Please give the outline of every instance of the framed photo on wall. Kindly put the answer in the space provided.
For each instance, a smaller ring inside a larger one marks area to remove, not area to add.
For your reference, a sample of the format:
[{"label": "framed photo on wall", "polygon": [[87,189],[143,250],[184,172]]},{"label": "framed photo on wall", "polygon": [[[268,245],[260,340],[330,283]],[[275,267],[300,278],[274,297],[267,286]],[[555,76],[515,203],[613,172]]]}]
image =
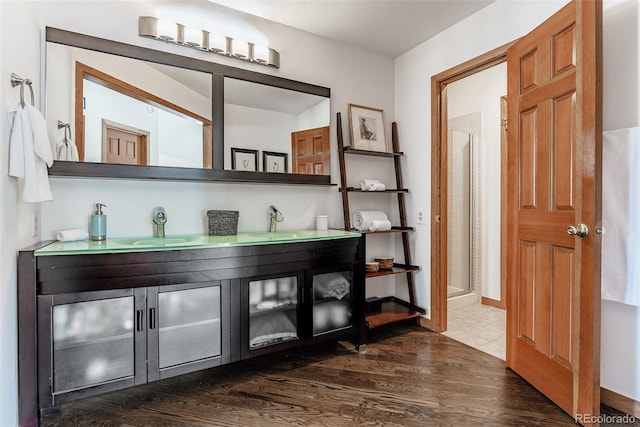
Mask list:
[{"label": "framed photo on wall", "polygon": [[247,149],[239,148],[231,148],[231,155],[232,169],[240,171],[257,171],[258,163],[258,150]]},{"label": "framed photo on wall", "polygon": [[267,151],[262,151],[262,166],[264,172],[281,173],[288,173],[288,153],[283,153]]},{"label": "framed photo on wall", "polygon": [[383,110],[353,104],[349,104],[349,117],[351,141],[352,148],[362,150],[388,152],[383,114]]}]

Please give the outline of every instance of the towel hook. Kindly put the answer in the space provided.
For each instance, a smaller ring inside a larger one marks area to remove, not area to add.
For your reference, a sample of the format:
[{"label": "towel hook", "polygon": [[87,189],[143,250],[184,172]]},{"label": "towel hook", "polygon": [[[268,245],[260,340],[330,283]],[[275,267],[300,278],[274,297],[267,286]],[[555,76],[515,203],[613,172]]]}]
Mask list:
[{"label": "towel hook", "polygon": [[24,99],[24,84],[28,85],[30,91],[31,101],[31,105],[35,107],[35,101],[34,94],[32,86],[32,81],[29,79],[24,79],[14,73],[11,73],[11,83],[12,87],[20,85],[20,99],[21,105],[24,109],[25,104]]},{"label": "towel hook", "polygon": [[68,123],[63,122],[59,119],[57,122],[57,128],[60,129],[64,128],[64,140],[65,144],[71,139],[70,130],[70,124]]},{"label": "towel hook", "polygon": [[65,128],[69,128],[71,124],[63,122],[60,120],[58,120],[57,123],[57,128],[60,129],[64,127]]}]

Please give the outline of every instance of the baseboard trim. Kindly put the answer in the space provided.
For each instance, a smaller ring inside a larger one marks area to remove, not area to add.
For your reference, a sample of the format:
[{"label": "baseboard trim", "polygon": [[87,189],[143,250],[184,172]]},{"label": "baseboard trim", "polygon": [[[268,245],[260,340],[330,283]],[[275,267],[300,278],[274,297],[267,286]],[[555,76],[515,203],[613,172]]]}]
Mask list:
[{"label": "baseboard trim", "polygon": [[492,306],[493,307],[501,309],[506,309],[505,305],[503,301],[490,298],[482,296],[481,301],[482,305]]},{"label": "baseboard trim", "polygon": [[601,388],[601,403],[602,403],[615,409],[640,419],[640,402],[628,397],[602,387]]},{"label": "baseboard trim", "polygon": [[427,329],[431,331],[435,331],[434,330],[432,326],[432,320],[425,317],[421,316],[417,319],[419,319],[419,325],[422,327]]}]

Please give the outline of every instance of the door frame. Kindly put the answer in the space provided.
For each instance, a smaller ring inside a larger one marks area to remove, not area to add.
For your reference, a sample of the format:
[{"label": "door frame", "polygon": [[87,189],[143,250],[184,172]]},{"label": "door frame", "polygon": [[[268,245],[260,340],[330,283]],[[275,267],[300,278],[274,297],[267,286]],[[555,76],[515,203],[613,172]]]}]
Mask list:
[{"label": "door frame", "polygon": [[[423,321],[423,325],[432,330],[439,332],[447,330],[447,214],[448,186],[447,182],[448,164],[447,148],[448,136],[448,122],[446,89],[449,84],[507,61],[507,49],[514,44],[517,40],[508,43],[433,76],[431,80],[431,172],[431,196],[432,218],[431,245],[431,318],[427,322]],[[502,262],[503,258],[501,254],[501,306],[506,300],[504,286],[506,282],[506,267]],[[506,220],[506,204],[503,196],[501,203],[501,229],[505,229],[502,223]],[[501,151],[501,169],[505,168],[506,146],[502,146]],[[507,237],[501,235],[501,252],[505,246],[502,242]],[[506,183],[501,179],[501,188]],[[500,194],[506,194],[505,190]]]}]

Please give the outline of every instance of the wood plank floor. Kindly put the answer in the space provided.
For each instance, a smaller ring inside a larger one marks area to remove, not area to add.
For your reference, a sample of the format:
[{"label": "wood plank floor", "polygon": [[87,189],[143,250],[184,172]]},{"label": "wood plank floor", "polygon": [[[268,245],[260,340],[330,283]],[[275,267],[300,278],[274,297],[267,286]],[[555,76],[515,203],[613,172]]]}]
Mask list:
[{"label": "wood plank floor", "polygon": [[42,426],[283,426],[352,426],[357,425],[384,426],[575,426],[574,420],[507,368],[501,360],[446,337],[409,324],[397,324],[377,329],[365,352],[358,354],[341,345],[323,345],[271,355],[66,404],[43,415]]}]

